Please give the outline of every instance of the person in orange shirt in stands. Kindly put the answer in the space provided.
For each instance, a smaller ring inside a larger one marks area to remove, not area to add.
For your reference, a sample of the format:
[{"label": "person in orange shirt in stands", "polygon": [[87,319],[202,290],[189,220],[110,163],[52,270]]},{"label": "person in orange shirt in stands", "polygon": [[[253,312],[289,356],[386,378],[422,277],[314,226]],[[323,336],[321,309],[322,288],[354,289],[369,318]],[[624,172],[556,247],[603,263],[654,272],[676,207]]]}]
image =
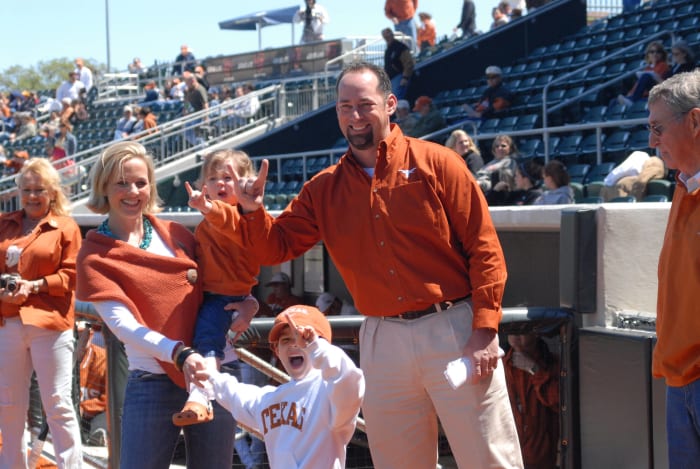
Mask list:
[{"label": "person in orange shirt in stands", "polygon": [[385,5],[385,16],[394,24],[394,31],[400,32],[405,35],[410,37],[413,41],[412,48],[414,51],[416,48],[417,35],[416,26],[414,21],[414,17],[418,4],[418,0],[386,0]]},{"label": "person in orange shirt in stands", "polygon": [[[337,82],[336,112],[341,132],[350,146],[338,163],[326,169],[304,185],[299,194],[276,219],[264,211],[263,198],[269,163],[264,159],[258,177],[237,178],[238,215],[226,229],[237,232],[241,240],[267,266],[295,258],[323,241],[359,310],[366,317],[359,336],[361,364],[368,383],[363,408],[372,459],[376,467],[436,467],[439,417],[459,467],[523,467],[517,432],[508,397],[503,367],[499,365],[498,327],[502,313],[501,303],[507,275],[504,256],[483,193],[460,156],[439,144],[408,137],[390,119],[398,104],[387,73],[372,63],[351,63],[341,73]],[[472,371],[469,383],[455,391],[444,375],[448,362],[460,359],[470,362]]]},{"label": "person in orange shirt in stands", "polygon": [[431,14],[424,12],[418,14],[421,23],[417,32],[417,41],[419,49],[422,51],[427,48],[435,45],[436,39],[436,27]]},{"label": "person in orange shirt in stands", "polygon": [[279,272],[274,275],[266,285],[267,287],[271,287],[272,291],[265,300],[274,314],[278,314],[286,308],[299,304],[304,304],[303,300],[291,293],[291,279],[285,272]]}]

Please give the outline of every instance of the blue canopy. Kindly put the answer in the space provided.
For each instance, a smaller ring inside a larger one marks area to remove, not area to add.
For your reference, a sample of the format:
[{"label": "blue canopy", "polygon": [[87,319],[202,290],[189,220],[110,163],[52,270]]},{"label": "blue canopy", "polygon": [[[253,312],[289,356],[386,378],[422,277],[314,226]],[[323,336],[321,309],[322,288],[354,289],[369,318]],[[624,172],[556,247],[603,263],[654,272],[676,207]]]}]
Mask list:
[{"label": "blue canopy", "polygon": [[225,21],[219,22],[220,29],[237,30],[258,30],[259,50],[261,47],[261,29],[268,26],[288,23],[292,25],[292,43],[294,43],[294,17],[301,7],[293,6],[279,9],[260,11]]}]

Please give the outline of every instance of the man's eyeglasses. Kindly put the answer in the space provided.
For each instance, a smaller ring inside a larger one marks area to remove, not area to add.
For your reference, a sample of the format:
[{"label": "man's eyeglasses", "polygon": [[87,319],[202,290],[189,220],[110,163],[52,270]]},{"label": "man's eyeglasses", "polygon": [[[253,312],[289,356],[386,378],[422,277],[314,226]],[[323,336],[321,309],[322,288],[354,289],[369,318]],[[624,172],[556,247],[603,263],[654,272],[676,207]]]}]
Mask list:
[{"label": "man's eyeglasses", "polygon": [[657,137],[661,137],[665,130],[665,126],[669,124],[668,123],[676,121],[685,116],[688,112],[682,113],[676,115],[665,123],[659,124],[647,124],[646,126],[647,130],[653,134]]}]

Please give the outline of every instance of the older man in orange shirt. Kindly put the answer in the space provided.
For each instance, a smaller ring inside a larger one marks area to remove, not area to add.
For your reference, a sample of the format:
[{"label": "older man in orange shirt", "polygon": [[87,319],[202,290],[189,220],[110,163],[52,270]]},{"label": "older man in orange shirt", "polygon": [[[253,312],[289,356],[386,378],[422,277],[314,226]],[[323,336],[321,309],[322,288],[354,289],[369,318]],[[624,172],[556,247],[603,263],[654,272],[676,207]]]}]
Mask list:
[{"label": "older man in orange shirt", "polygon": [[[275,264],[297,257],[323,240],[361,314],[366,316],[360,335],[360,359],[368,383],[363,408],[373,463],[378,467],[435,468],[437,459],[438,416],[446,433],[459,467],[523,467],[518,438],[508,397],[504,373],[499,364],[498,328],[506,276],[504,256],[482,192],[460,156],[440,145],[403,136],[399,127],[389,122],[398,105],[386,73],[373,64],[358,63],[347,66],[338,79],[336,111],[341,130],[350,147],[340,161],[312,178],[280,216],[274,219],[262,206],[268,162],[264,160],[258,178],[239,178],[235,188],[241,213],[232,220],[243,244],[254,251],[263,264]],[[473,371],[469,383],[453,390],[443,374],[448,362],[458,359],[468,360]]]}]

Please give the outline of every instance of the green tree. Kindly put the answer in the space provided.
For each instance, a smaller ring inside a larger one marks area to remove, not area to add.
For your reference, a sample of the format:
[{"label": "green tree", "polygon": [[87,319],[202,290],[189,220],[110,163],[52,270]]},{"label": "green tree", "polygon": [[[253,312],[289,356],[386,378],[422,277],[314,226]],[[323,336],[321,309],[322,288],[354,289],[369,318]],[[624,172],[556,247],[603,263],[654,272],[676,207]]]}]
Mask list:
[{"label": "green tree", "polygon": [[[61,83],[67,79],[67,74],[75,68],[74,61],[65,57],[46,61],[41,61],[34,66],[26,67],[16,65],[8,68],[0,73],[0,91],[23,90],[39,91],[46,90],[55,90]],[[91,69],[95,77],[99,76],[107,70],[106,65],[89,59],[84,59],[85,66]]]}]

